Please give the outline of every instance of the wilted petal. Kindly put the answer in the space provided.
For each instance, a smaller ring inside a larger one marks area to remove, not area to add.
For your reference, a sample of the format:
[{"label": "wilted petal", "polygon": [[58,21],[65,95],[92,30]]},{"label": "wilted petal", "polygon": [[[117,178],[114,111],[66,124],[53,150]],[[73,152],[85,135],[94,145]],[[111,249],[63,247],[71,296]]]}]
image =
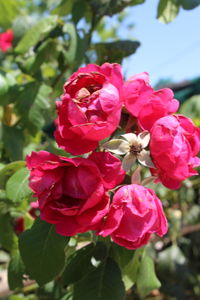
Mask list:
[{"label": "wilted petal", "polygon": [[129,143],[131,145],[138,141],[138,138],[136,134],[132,133],[128,133],[120,136],[122,136],[122,137],[126,139]]},{"label": "wilted petal", "polygon": [[151,159],[149,151],[143,150],[142,150],[138,156],[138,161],[143,165],[150,168],[155,168],[155,167]]},{"label": "wilted petal", "polygon": [[148,131],[145,131],[141,132],[138,136],[138,137],[141,142],[142,147],[145,148],[148,146],[150,139],[150,133]]},{"label": "wilted petal", "polygon": [[134,172],[133,173],[131,177],[131,184],[141,184],[141,166],[138,166]]},{"label": "wilted petal", "polygon": [[131,153],[127,153],[124,158],[122,162],[122,167],[125,171],[129,171],[132,167],[134,164],[136,160],[136,157]]},{"label": "wilted petal", "polygon": [[107,142],[102,145],[104,149],[108,150],[113,153],[120,155],[126,154],[129,150],[129,143],[120,139],[115,139],[111,140]]}]

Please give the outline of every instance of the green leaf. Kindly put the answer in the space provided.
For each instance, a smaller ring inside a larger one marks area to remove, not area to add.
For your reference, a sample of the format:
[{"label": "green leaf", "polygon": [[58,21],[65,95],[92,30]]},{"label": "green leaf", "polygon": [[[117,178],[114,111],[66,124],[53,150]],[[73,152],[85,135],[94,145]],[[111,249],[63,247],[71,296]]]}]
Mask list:
[{"label": "green leaf", "polygon": [[121,278],[121,273],[119,268],[117,264],[110,257],[103,262],[95,269],[89,273],[85,275],[82,279],[75,284],[74,289],[74,300],[89,300],[87,299],[103,300],[107,299],[112,300],[125,300],[125,292],[124,285]]},{"label": "green leaf", "polygon": [[25,161],[15,161],[17,162],[13,162],[9,164],[8,164],[0,170],[0,188],[4,188],[5,186],[5,184],[9,177],[13,174],[18,170],[22,168],[26,165]]},{"label": "green leaf", "polygon": [[7,28],[10,26],[13,20],[19,13],[19,7],[22,2],[17,0],[0,0],[0,26],[6,29]]},{"label": "green leaf", "polygon": [[21,259],[19,252],[17,251],[12,257],[9,264],[8,271],[8,281],[9,287],[12,291],[13,290],[17,288],[22,288],[23,286],[23,275],[25,272],[25,267]]},{"label": "green leaf", "polygon": [[64,16],[68,15],[71,11],[74,0],[62,0],[61,3],[50,13],[62,16]]},{"label": "green leaf", "polygon": [[[45,123],[45,119],[44,119],[46,112],[50,107],[49,99],[49,95],[52,90],[48,85],[42,84],[38,82],[31,82],[22,86],[20,92],[19,90],[19,95],[20,95],[17,100],[15,107],[17,114],[21,116],[22,117],[21,122],[22,123],[24,128],[29,129],[32,134],[32,126],[37,129],[41,129],[44,125]],[[29,97],[26,96],[29,95]]]},{"label": "green leaf", "polygon": [[65,57],[69,64],[74,64],[74,62],[76,55],[77,47],[77,43],[78,35],[77,37],[76,27],[71,23],[66,23],[63,27],[63,31],[69,35],[69,45],[66,52],[64,53]]},{"label": "green leaf", "polygon": [[[97,260],[104,259],[107,253],[107,249],[104,243],[97,243],[96,245],[92,244],[90,244],[82,248],[74,253],[69,257],[68,262],[64,271],[62,275],[62,282],[66,285],[77,282],[79,280],[83,277],[88,273],[94,269],[94,267],[91,262],[92,257],[95,257]],[[100,252],[101,256],[100,258],[99,254]]]},{"label": "green leaf", "polygon": [[144,0],[90,0],[90,3],[95,14],[99,15],[100,16],[108,15],[111,16],[122,11],[125,7],[130,6],[132,6],[144,3],[146,1]]},{"label": "green leaf", "polygon": [[180,0],[180,3],[183,8],[187,10],[189,10],[193,9],[199,5],[200,5],[200,0]]},{"label": "green leaf", "polygon": [[22,130],[19,129],[15,127],[11,127],[4,125],[3,126],[3,135],[2,140],[4,144],[6,151],[8,155],[11,160],[21,160],[23,156],[23,145],[24,141],[23,134]]},{"label": "green leaf", "polygon": [[[82,0],[76,0],[74,4],[73,3],[72,12],[72,19],[75,24],[77,24],[82,17],[84,17],[85,12],[86,8],[86,2]],[[80,8],[81,6],[81,10]]]},{"label": "green leaf", "polygon": [[32,227],[20,235],[19,242],[19,247],[21,256],[29,275],[38,282],[39,285],[42,285],[54,279],[58,275],[59,275],[63,268],[65,263],[65,256],[64,249],[69,238],[59,235],[55,231],[55,226],[47,223],[38,218],[35,221]]},{"label": "green leaf", "polygon": [[57,22],[58,20],[57,16],[48,16],[40,21],[27,31],[23,38],[20,41],[15,49],[15,51],[21,54],[26,53],[30,48],[34,46],[43,38],[48,35],[50,31],[51,31],[57,26]]},{"label": "green leaf", "polygon": [[2,214],[4,215],[0,215],[0,243],[2,247],[9,251],[11,251],[14,249],[16,249],[17,242],[17,238],[13,230],[12,221],[12,220],[9,214]]},{"label": "green leaf", "polygon": [[141,259],[144,249],[145,248],[139,248],[141,249],[137,249],[134,253],[134,255],[133,257],[125,267],[123,271],[123,280],[125,284],[127,290],[136,282],[140,266]]},{"label": "green leaf", "polygon": [[39,129],[41,129],[45,124],[45,116],[46,112],[50,107],[49,95],[52,90],[51,87],[48,86],[44,84],[42,84],[39,89],[38,92],[37,96],[35,99],[34,103],[31,108],[28,115],[29,119],[29,120],[33,125]]},{"label": "green leaf", "polygon": [[[4,76],[3,77],[0,73],[0,98],[3,94],[4,96],[8,90],[8,85],[7,81]],[[1,98],[0,101],[1,103]]]},{"label": "green leaf", "polygon": [[180,6],[179,4],[179,0],[160,0],[159,3],[157,13],[157,17],[159,20],[160,21],[164,23],[168,23],[172,21],[177,15],[179,11]]},{"label": "green leaf", "polygon": [[156,276],[155,272],[154,263],[151,257],[145,251],[143,254],[141,263],[140,268],[138,274],[136,283],[139,294],[143,297],[149,294],[152,290],[160,288],[161,284],[157,277]]},{"label": "green leaf", "polygon": [[195,119],[200,119],[200,95],[195,95],[185,101],[181,106],[179,112],[181,114],[185,115],[190,118]]},{"label": "green leaf", "polygon": [[97,62],[99,64],[101,64],[106,61],[109,61],[110,63],[115,62],[121,63],[122,59],[136,52],[137,48],[141,45],[138,41],[122,40],[124,41],[118,41],[106,43],[98,43],[93,45],[98,57]]},{"label": "green leaf", "polygon": [[29,189],[28,184],[29,172],[27,168],[23,168],[23,169],[18,170],[15,174],[10,177],[6,184],[6,194],[8,198],[14,202],[18,202],[32,193],[33,192]]}]

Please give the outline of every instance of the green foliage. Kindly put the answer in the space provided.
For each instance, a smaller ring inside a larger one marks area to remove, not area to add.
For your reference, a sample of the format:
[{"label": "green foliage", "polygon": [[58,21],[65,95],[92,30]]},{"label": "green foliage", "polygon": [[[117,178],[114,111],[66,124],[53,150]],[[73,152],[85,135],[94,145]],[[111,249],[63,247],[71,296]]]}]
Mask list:
[{"label": "green foliage", "polygon": [[123,58],[124,58],[135,53],[140,44],[138,41],[133,41],[125,40],[123,41],[118,41],[106,43],[98,43],[94,45],[94,49],[96,50],[97,56],[97,64],[101,64],[106,61],[109,61],[110,63],[114,62],[121,63]]},{"label": "green foliage", "polygon": [[160,0],[158,7],[157,17],[160,21],[164,23],[168,23],[172,21],[177,15],[179,11],[179,0]]},{"label": "green foliage", "polygon": [[6,184],[6,192],[8,199],[14,202],[18,202],[22,199],[26,197],[32,193],[28,186],[28,182],[29,172],[27,168],[23,168],[19,170],[16,173],[10,177]]},{"label": "green foliage", "polygon": [[25,272],[25,267],[21,259],[19,252],[17,251],[12,257],[9,264],[8,271],[8,281],[9,287],[12,291],[13,290],[17,288],[22,288],[23,286],[23,275]]},{"label": "green foliage", "polygon": [[141,264],[139,270],[136,283],[137,285],[138,291],[140,295],[145,296],[149,294],[152,290],[160,288],[161,284],[157,277],[156,276],[155,272],[154,263],[152,259],[147,253],[146,251],[145,251],[142,256]]},{"label": "green foliage", "polygon": [[17,246],[17,239],[15,234],[13,231],[12,220],[8,212],[5,214],[0,214],[0,243],[2,247],[8,251],[13,251]]},{"label": "green foliage", "polygon": [[20,0],[9,0],[3,1],[5,0],[0,0],[0,25],[2,28],[6,28],[10,26],[11,25],[14,18],[18,15],[19,11],[19,7],[22,3],[22,1]]},{"label": "green foliage", "polygon": [[64,249],[67,243],[68,239],[60,235],[56,234],[54,225],[44,222],[38,217],[31,228],[20,235],[19,243],[19,247],[22,258],[26,268],[29,275],[37,281],[40,286],[52,280],[59,275],[63,268],[65,260],[65,256]]},{"label": "green foliage", "polygon": [[198,0],[180,0],[180,2],[183,8],[187,10],[193,9],[199,5],[200,5],[200,1]]},{"label": "green foliage", "polygon": [[26,53],[31,47],[36,46],[36,45],[40,40],[45,38],[49,33],[51,31],[57,26],[57,22],[58,20],[57,16],[48,16],[37,23],[31,28],[28,30],[24,36],[20,41],[15,49],[16,52],[22,54]]},{"label": "green foliage", "polygon": [[124,285],[121,278],[120,270],[116,263],[110,258],[108,258],[100,264],[94,270],[87,274],[79,281],[75,284],[74,289],[74,300],[86,300],[90,299],[103,300],[107,299],[114,300],[125,300],[125,292]]}]

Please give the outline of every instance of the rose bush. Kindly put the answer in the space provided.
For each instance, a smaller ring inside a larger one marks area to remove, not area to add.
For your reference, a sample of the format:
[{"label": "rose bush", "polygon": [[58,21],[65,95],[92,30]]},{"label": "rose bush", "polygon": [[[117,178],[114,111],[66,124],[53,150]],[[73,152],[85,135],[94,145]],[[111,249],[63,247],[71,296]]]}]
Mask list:
[{"label": "rose bush", "polygon": [[109,136],[117,127],[120,120],[122,103],[119,94],[123,82],[120,65],[106,63],[101,66],[91,64],[84,68],[81,68],[68,79],[64,86],[64,93],[62,96],[62,101],[57,102],[58,117],[56,121],[57,127],[55,134],[56,140],[59,146],[68,152],[77,155],[85,153],[95,149],[98,145],[99,141]]},{"label": "rose bush", "polygon": [[137,121],[140,127],[144,130],[150,130],[155,121],[164,116],[168,115],[177,111],[179,106],[179,102],[173,98],[174,95],[171,89],[166,88],[155,91],[152,88],[149,83],[149,74],[145,72],[131,77],[128,81],[124,83],[121,94],[122,96],[122,100],[126,108],[130,113],[132,115],[137,118]]},{"label": "rose bush", "polygon": [[10,29],[9,28],[6,32],[0,33],[0,48],[2,52],[7,52],[9,48],[13,47],[12,46],[12,42],[14,37],[13,31]]},{"label": "rose bush", "polygon": [[171,189],[176,189],[180,188],[181,182],[187,178],[194,175],[199,174],[193,168],[200,165],[200,158],[196,157],[200,149],[200,129],[193,124],[192,120],[184,116],[180,115],[173,115],[164,117],[156,121],[151,130],[150,149],[150,153],[154,164],[156,168],[151,170],[153,175],[157,175],[162,184]]},{"label": "rose bush", "polygon": [[152,233],[156,233],[160,236],[163,236],[167,231],[167,221],[163,211],[161,202],[153,190],[147,188],[136,184],[130,184],[122,187],[115,193],[107,218],[98,234],[104,237],[111,235],[114,242],[129,249],[136,249],[148,243]]},{"label": "rose bush", "polygon": [[27,165],[30,171],[30,188],[34,191],[34,196],[38,198],[41,218],[49,223],[55,224],[57,233],[63,235],[70,236],[90,230],[94,230],[98,228],[104,216],[107,214],[109,206],[109,197],[107,193],[108,189],[112,188],[123,180],[124,172],[122,169],[120,160],[108,153],[93,153],[88,159],[80,158],[68,158],[54,155],[45,151],[34,152],[29,156],[27,156]]}]

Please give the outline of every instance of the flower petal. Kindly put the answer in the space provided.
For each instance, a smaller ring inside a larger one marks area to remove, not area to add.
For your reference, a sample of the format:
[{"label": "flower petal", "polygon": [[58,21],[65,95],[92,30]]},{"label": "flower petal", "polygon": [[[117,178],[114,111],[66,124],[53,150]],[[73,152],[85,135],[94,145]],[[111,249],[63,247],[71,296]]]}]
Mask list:
[{"label": "flower petal", "polygon": [[139,162],[143,165],[147,167],[154,168],[155,168],[155,167],[150,156],[150,155],[149,151],[143,150],[142,150],[138,156],[138,158],[137,156]]},{"label": "flower petal", "polygon": [[129,171],[132,167],[134,164],[136,160],[136,157],[131,153],[127,153],[124,158],[122,162],[122,167],[125,171]]},{"label": "flower petal", "polygon": [[122,137],[126,139],[129,143],[131,145],[135,143],[137,140],[138,142],[138,138],[136,134],[132,133],[129,133],[121,135]]},{"label": "flower petal", "polygon": [[121,155],[126,154],[129,150],[129,143],[120,139],[115,139],[111,140],[107,142],[102,145],[104,149],[108,150],[113,153]]},{"label": "flower petal", "polygon": [[146,148],[148,146],[150,139],[150,133],[148,131],[145,131],[141,132],[138,136],[138,138],[141,142],[143,148]]}]

